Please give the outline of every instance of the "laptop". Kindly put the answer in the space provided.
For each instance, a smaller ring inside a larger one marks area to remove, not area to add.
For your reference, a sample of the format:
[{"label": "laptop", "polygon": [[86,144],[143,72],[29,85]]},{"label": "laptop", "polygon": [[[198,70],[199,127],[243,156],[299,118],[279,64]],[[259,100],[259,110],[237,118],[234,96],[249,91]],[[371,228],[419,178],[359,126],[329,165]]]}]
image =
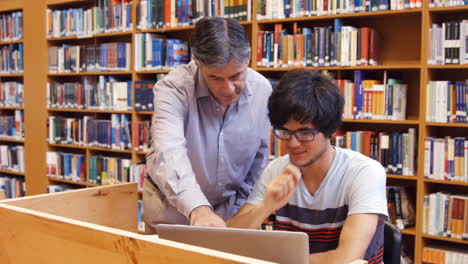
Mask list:
[{"label": "laptop", "polygon": [[202,227],[179,225],[159,224],[157,228],[158,237],[164,239],[183,243],[207,248],[268,261],[280,263],[309,263],[309,240],[307,234],[300,232],[274,231],[228,228]]}]

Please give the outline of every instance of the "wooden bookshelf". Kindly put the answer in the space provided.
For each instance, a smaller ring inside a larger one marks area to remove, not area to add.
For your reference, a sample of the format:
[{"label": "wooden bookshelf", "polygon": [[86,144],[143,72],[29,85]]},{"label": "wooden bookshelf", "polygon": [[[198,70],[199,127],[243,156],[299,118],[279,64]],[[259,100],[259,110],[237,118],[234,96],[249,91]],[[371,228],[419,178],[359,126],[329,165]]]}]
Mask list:
[{"label": "wooden bookshelf", "polygon": [[[326,70],[341,76],[348,76],[356,70],[379,74],[385,72],[405,73],[401,79],[409,83],[408,89],[407,120],[344,119],[344,126],[360,129],[376,127],[381,131],[405,131],[409,127],[417,129],[417,170],[415,176],[387,174],[387,179],[398,184],[408,184],[415,187],[415,193],[410,195],[415,200],[416,226],[402,230],[403,234],[411,238],[406,241],[411,247],[407,249],[414,258],[415,263],[421,263],[422,249],[429,241],[446,241],[466,245],[466,241],[422,234],[423,200],[428,191],[439,190],[462,189],[466,194],[468,183],[442,181],[424,178],[424,138],[431,136],[459,136],[468,134],[468,124],[438,123],[426,122],[426,86],[429,80],[441,80],[440,76],[448,75],[468,79],[468,65],[427,65],[428,31],[434,20],[451,21],[451,14],[462,15],[467,13],[468,6],[429,8],[427,1],[423,1],[423,8],[392,11],[382,11],[280,19],[258,20],[254,14],[251,21],[241,22],[248,34],[252,48],[252,55],[250,67],[267,77],[278,79],[285,72],[294,67],[278,68],[257,67],[257,32],[263,30],[271,30],[276,22],[290,27],[295,21],[302,27],[332,25],[333,19],[340,18],[350,25],[375,27],[382,35],[383,48],[380,52],[380,64],[375,66],[331,67],[306,67],[310,69]],[[58,80],[63,81],[71,80],[75,81],[84,76],[112,75],[124,77],[134,82],[138,80],[153,80],[155,74],[168,73],[168,70],[135,71],[133,47],[131,51],[131,71],[60,73],[48,73],[48,46],[70,43],[74,45],[94,43],[102,43],[116,39],[126,39],[131,41],[134,47],[135,34],[152,33],[164,34],[187,40],[194,27],[190,26],[143,30],[137,29],[136,10],[137,0],[132,1],[132,30],[124,32],[100,33],[89,36],[47,37],[45,30],[46,20],[46,9],[60,9],[74,7],[91,7],[97,2],[93,0],[43,0],[27,1],[28,5],[23,5],[23,0],[13,1],[0,1],[0,12],[22,10],[24,14],[24,74],[0,74],[0,78],[23,78],[25,89],[25,107],[0,107],[0,109],[25,110],[25,140],[17,143],[25,145],[25,174],[18,174],[5,170],[6,174],[26,175],[27,195],[44,193],[48,184],[61,182],[82,187],[96,186],[87,182],[81,183],[46,177],[46,152],[59,149],[86,155],[86,162],[91,155],[96,153],[114,157],[131,157],[132,164],[144,160],[147,152],[133,150],[116,150],[72,145],[47,143],[47,118],[52,115],[81,116],[85,114],[95,115],[106,114],[130,114],[132,122],[151,120],[152,111],[128,111],[73,109],[46,109],[46,85],[48,81]],[[257,1],[252,0],[252,9],[255,15]],[[10,42],[0,42],[0,45],[22,43],[14,41]],[[133,92],[133,106],[135,96]]]}]

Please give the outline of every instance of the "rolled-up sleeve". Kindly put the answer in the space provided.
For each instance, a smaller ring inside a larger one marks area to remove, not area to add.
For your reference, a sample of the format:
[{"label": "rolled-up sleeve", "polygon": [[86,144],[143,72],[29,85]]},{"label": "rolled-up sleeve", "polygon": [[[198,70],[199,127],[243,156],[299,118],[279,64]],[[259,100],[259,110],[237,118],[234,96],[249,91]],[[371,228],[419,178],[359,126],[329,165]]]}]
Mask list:
[{"label": "rolled-up sleeve", "polygon": [[167,79],[163,79],[156,84],[153,89],[154,95],[154,103],[155,109],[152,122],[152,146],[147,158],[148,173],[153,180],[166,197],[170,204],[188,218],[192,210],[203,205],[211,206],[202,191],[196,179],[189,159],[187,155],[186,140],[184,133],[184,121],[187,115],[188,107],[188,96],[186,93],[186,89],[182,89]]}]

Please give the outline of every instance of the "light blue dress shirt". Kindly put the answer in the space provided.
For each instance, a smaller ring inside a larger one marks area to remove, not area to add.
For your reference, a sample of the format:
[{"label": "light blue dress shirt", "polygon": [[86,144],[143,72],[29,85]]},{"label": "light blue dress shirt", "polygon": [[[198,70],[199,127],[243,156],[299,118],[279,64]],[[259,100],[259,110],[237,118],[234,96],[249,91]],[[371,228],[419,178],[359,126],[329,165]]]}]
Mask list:
[{"label": "light blue dress shirt", "polygon": [[153,87],[155,111],[152,124],[152,142],[150,151],[147,156],[148,173],[168,200],[177,210],[188,218],[191,211],[200,206],[206,205],[216,209],[217,205],[228,203],[230,207],[221,218],[227,219],[245,203],[255,183],[267,165],[270,124],[267,113],[267,102],[272,89],[268,80],[258,73],[248,68],[245,87],[239,99],[229,107],[225,115],[207,87],[194,61],[176,68]]}]

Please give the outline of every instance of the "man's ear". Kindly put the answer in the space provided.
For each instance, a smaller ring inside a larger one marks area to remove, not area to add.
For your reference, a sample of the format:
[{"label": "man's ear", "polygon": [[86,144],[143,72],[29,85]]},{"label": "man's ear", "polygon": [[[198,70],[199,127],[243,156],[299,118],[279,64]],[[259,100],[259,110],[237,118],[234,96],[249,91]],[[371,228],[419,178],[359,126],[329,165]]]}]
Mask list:
[{"label": "man's ear", "polygon": [[193,56],[192,57],[195,62],[197,66],[197,68],[200,68],[200,64],[196,58],[197,57]]}]

